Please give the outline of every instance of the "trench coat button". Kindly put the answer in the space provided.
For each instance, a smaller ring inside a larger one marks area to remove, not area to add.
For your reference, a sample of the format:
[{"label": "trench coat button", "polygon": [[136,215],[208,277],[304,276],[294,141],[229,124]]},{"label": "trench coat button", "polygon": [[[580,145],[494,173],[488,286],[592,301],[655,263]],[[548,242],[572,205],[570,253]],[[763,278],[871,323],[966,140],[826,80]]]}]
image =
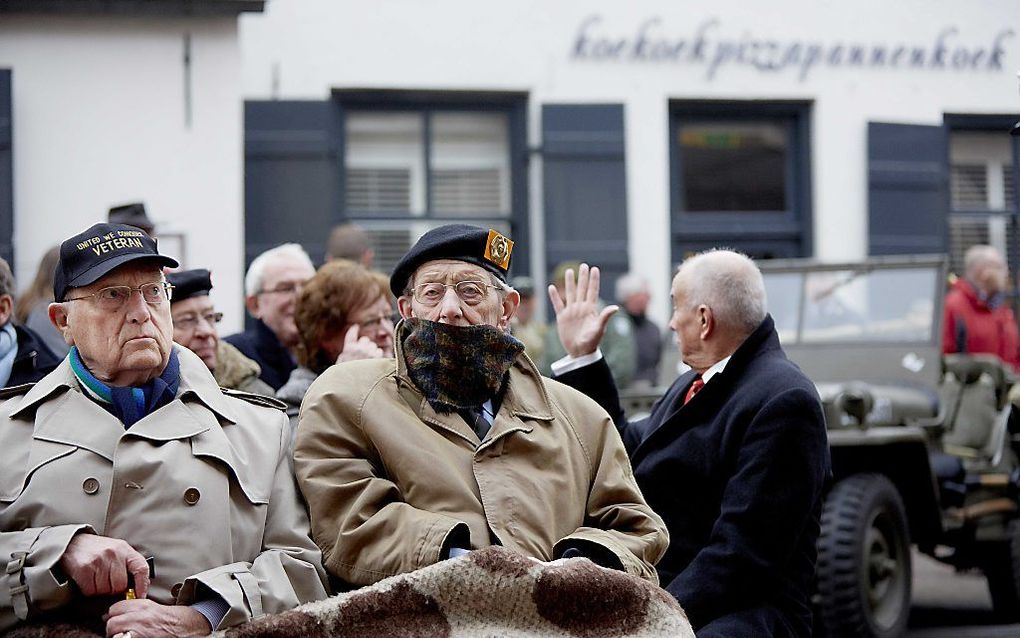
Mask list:
[{"label": "trench coat button", "polygon": [[183,583],[179,582],[174,584],[171,588],[170,592],[173,598],[175,599],[178,597],[183,586]]},{"label": "trench coat button", "polygon": [[85,493],[91,495],[96,493],[99,491],[100,485],[99,481],[96,478],[90,477],[83,481],[82,488]]},{"label": "trench coat button", "polygon": [[198,502],[201,497],[200,491],[196,488],[192,487],[187,489],[184,493],[184,501],[189,505],[194,505]]}]

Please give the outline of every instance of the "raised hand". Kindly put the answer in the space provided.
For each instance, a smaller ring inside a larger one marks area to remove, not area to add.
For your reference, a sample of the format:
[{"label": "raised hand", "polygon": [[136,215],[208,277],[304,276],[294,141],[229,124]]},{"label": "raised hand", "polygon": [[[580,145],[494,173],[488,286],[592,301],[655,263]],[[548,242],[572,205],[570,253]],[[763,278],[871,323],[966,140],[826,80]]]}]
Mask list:
[{"label": "raised hand", "polygon": [[386,352],[376,344],[373,340],[366,336],[359,336],[360,330],[357,324],[351,326],[345,334],[343,350],[337,358],[337,363],[365,359],[380,358],[388,356]]},{"label": "raised hand", "polygon": [[619,308],[615,304],[600,310],[599,305],[600,273],[598,267],[590,267],[582,262],[578,269],[576,284],[573,269],[566,270],[563,298],[555,286],[550,285],[548,289],[549,297],[556,314],[557,330],[562,344],[569,355],[577,357],[594,352],[603,338],[609,320]]},{"label": "raised hand", "polygon": [[128,588],[128,574],[133,575],[135,592],[138,598],[145,598],[149,587],[149,569],[144,557],[124,540],[91,534],[82,533],[74,536],[61,559],[60,565],[63,570],[77,585],[83,595],[88,596],[120,594]]}]

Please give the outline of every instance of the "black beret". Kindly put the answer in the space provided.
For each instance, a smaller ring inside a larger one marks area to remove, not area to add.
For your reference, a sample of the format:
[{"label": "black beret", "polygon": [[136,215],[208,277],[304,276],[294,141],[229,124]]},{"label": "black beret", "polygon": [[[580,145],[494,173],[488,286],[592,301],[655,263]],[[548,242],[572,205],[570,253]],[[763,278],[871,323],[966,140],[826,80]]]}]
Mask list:
[{"label": "black beret", "polygon": [[173,272],[167,274],[167,281],[174,286],[172,297],[172,304],[193,297],[207,295],[212,288],[211,275],[210,271],[205,269],[193,269]]},{"label": "black beret", "polygon": [[122,224],[100,223],[62,242],[54,275],[54,300],[62,302],[68,289],[88,285],[95,282],[116,268],[132,261],[144,259],[150,260],[161,266],[178,267],[177,261],[158,252],[156,241],[138,227]]},{"label": "black beret", "polygon": [[497,231],[464,224],[451,224],[435,228],[425,233],[401,259],[395,267],[390,279],[390,289],[396,297],[402,295],[409,279],[422,264],[432,260],[450,259],[462,261],[481,266],[505,282],[514,242]]}]

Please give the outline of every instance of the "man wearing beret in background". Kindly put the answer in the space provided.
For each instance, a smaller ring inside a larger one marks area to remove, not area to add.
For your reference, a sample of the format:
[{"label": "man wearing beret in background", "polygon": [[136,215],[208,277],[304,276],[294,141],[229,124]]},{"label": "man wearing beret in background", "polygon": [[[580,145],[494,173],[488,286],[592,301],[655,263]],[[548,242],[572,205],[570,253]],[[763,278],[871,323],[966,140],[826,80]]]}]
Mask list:
[{"label": "man wearing beret in background", "polygon": [[219,339],[216,325],[222,320],[223,314],[216,311],[209,294],[212,288],[211,274],[206,268],[171,272],[167,276],[167,281],[174,286],[171,305],[175,342],[195,352],[212,372],[218,384],[222,387],[268,396],[274,396],[273,389],[259,378],[261,370],[256,362],[242,354],[236,347]]},{"label": "man wearing beret in background", "polygon": [[[110,636],[130,632],[134,638],[203,634],[326,596],[318,548],[310,541],[307,517],[296,491],[288,457],[289,427],[281,403],[242,393],[223,394],[205,364],[190,350],[173,346],[170,303],[171,290],[161,269],[178,263],[158,253],[155,241],[135,226],[99,223],[61,244],[49,316],[72,348],[64,362],[33,386],[0,392],[0,560],[7,562],[0,585],[0,631],[25,623],[71,623]],[[155,562],[151,578],[146,556]]]},{"label": "man wearing beret in background", "polygon": [[111,207],[108,212],[108,221],[112,224],[125,224],[137,227],[150,236],[154,236],[155,225],[147,215],[145,204],[142,202],[133,202],[125,204]]},{"label": "man wearing beret in background", "polygon": [[656,582],[654,566],[669,543],[662,520],[646,505],[635,483],[623,445],[609,417],[595,402],[560,384],[541,377],[507,329],[520,298],[506,283],[513,242],[495,231],[455,223],[427,232],[398,263],[389,281],[403,319],[396,329],[395,358],[345,362],[326,370],[309,388],[301,409],[294,460],[300,486],[309,506],[314,539],[323,550],[326,569],[349,584],[364,585],[476,549],[498,544],[542,561],[582,555],[605,567],[616,568]]}]

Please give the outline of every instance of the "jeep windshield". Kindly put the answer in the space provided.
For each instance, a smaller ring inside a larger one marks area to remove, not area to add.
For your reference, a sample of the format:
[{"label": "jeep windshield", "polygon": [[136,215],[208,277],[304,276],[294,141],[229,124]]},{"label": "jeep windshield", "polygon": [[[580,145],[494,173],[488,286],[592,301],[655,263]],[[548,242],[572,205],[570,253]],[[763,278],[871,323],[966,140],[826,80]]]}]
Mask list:
[{"label": "jeep windshield", "polygon": [[[852,264],[824,264],[803,260],[759,261],[765,280],[768,305],[785,351],[816,381],[836,381],[854,379],[936,381],[940,343],[942,300],[944,292],[944,260],[939,256],[883,257]],[[923,370],[923,379],[915,377]]]}]

